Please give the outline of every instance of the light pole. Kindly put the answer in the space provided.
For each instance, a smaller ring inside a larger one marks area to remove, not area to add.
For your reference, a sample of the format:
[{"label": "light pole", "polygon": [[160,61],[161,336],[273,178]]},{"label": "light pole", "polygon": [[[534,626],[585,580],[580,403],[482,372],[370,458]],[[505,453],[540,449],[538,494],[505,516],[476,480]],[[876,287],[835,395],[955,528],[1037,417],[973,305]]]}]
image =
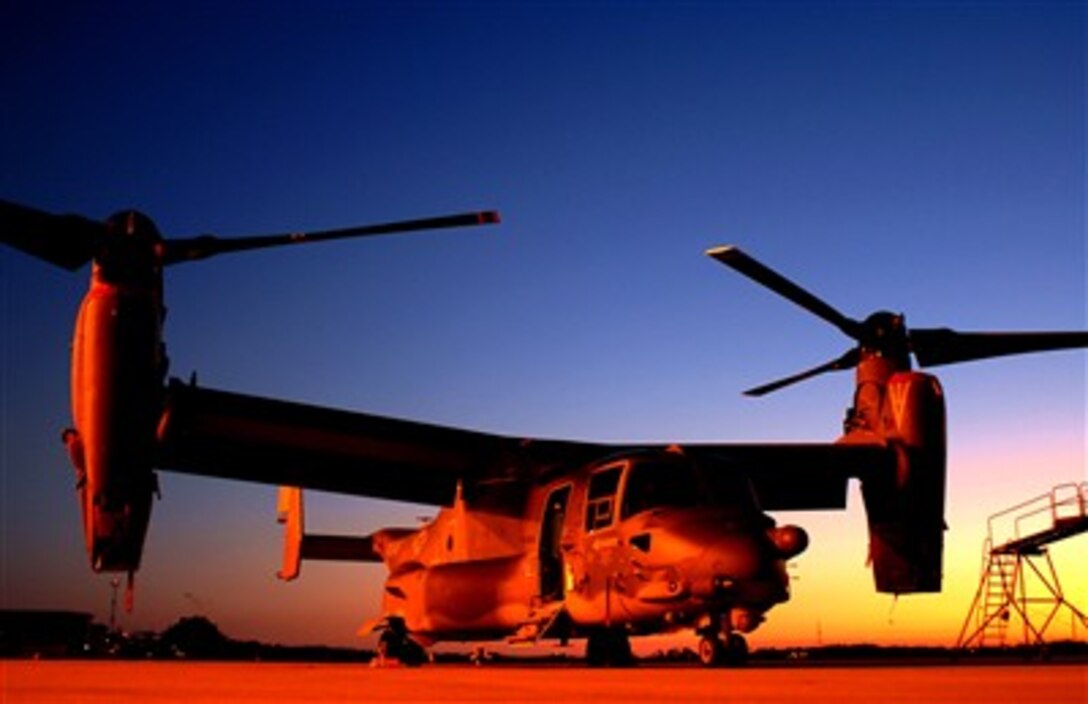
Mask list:
[{"label": "light pole", "polygon": [[117,591],[120,585],[120,579],[116,577],[110,578],[111,594],[109,624],[109,631],[112,633],[116,632],[116,617]]}]

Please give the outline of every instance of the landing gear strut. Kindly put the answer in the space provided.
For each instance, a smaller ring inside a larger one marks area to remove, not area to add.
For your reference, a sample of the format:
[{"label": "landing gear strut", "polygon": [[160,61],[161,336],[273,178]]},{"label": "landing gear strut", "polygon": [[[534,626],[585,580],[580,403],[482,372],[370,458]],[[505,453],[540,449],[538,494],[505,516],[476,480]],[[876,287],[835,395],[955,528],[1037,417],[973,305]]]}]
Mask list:
[{"label": "landing gear strut", "polygon": [[591,632],[588,637],[586,649],[586,663],[591,667],[631,667],[635,662],[626,630],[621,627],[600,628]]}]

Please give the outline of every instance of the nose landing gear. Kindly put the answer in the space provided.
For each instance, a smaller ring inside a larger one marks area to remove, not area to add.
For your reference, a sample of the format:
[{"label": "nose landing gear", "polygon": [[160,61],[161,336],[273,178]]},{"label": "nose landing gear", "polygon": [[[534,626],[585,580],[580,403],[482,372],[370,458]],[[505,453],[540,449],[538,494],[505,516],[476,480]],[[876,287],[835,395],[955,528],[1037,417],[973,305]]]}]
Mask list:
[{"label": "nose landing gear", "polygon": [[716,636],[704,636],[699,640],[698,655],[701,664],[707,667],[736,666],[744,665],[747,661],[748,647],[744,638],[738,634],[731,633],[724,637]]},{"label": "nose landing gear", "polygon": [[[746,641],[740,634],[730,631],[722,633],[719,628],[708,626],[697,630],[697,634],[701,636],[698,646],[698,655],[700,663],[705,667],[742,666],[747,662],[748,652],[748,646]],[[718,619],[712,619],[712,624],[717,625]]]}]

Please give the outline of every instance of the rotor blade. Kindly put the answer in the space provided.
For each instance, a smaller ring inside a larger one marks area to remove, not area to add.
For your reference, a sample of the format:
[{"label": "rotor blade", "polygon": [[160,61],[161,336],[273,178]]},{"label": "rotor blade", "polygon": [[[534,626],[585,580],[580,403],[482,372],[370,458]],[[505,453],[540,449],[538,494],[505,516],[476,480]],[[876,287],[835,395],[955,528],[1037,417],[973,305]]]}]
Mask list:
[{"label": "rotor blade", "polygon": [[371,236],[428,230],[500,223],[499,213],[495,211],[482,211],[461,214],[306,233],[295,233],[222,239],[212,235],[166,241],[166,251],[163,262],[169,264],[206,258],[219,254],[254,249],[356,237]]},{"label": "rotor blade", "polygon": [[751,257],[734,246],[722,246],[707,250],[707,255],[768,288],[835,326],[852,339],[860,339],[861,331],[861,323],[847,317],[828,304]]},{"label": "rotor blade", "polygon": [[756,397],[762,396],[785,387],[816,376],[826,372],[843,370],[855,367],[859,359],[859,353],[857,348],[853,348],[839,358],[797,374],[763,385],[744,391],[745,395]]},{"label": "rotor blade", "polygon": [[0,199],[0,241],[63,268],[73,271],[77,270],[93,257],[100,241],[106,234],[106,224],[73,214],[56,215]]},{"label": "rotor blade", "polygon": [[910,333],[911,348],[920,366],[927,367],[1001,356],[1067,349],[1088,347],[1088,332],[1032,332],[962,333],[946,328],[912,329]]}]

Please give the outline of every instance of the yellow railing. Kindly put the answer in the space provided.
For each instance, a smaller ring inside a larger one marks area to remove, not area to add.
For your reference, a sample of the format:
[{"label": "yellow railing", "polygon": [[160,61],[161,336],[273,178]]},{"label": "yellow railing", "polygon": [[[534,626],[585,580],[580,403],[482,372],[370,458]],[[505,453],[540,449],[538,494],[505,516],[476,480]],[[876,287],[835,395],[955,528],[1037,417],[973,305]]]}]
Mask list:
[{"label": "yellow railing", "polygon": [[987,526],[988,542],[990,546],[1000,546],[1033,535],[1054,529],[1063,523],[1084,520],[1088,517],[1088,482],[1058,484],[1048,492],[994,514],[988,520]]}]

